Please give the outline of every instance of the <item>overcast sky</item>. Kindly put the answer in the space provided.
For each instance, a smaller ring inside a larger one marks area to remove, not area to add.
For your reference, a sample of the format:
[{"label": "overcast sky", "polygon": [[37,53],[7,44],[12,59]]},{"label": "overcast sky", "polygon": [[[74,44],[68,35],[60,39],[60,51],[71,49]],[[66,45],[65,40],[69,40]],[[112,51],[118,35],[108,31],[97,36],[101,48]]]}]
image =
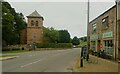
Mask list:
[{"label": "overcast sky", "polygon": [[[44,21],[44,26],[47,27],[53,27],[57,29],[67,29],[69,32],[71,36],[72,39],[75,36],[79,37],[86,36],[87,32],[87,2],[81,2],[83,1],[79,2],[29,2],[25,1],[27,2],[22,2],[23,1],[21,0],[21,2],[16,2],[11,0],[5,0],[8,1],[17,12],[21,12],[26,16],[30,14],[34,11],[36,10],[40,13],[39,14],[43,16],[45,20]],[[115,4],[114,1],[114,0],[113,1],[111,0],[111,2],[96,2],[98,1],[94,2],[95,1],[90,2],[90,21],[95,18],[102,13],[110,8]]]}]

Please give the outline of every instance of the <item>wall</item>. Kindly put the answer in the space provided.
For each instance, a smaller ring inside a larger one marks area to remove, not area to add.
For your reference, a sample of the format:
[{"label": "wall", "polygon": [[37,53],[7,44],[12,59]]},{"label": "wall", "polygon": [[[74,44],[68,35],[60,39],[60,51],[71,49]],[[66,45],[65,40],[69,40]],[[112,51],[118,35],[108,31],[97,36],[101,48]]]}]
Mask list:
[{"label": "wall", "polygon": [[[27,32],[27,44],[32,44],[34,42],[38,43],[43,42],[43,22],[42,18],[28,18]],[[33,20],[34,22],[38,21],[38,25],[37,27],[34,23],[34,26],[31,26],[31,21]]]},{"label": "wall", "polygon": [[[37,27],[39,28],[34,27],[36,28],[32,27],[28,27],[30,28],[27,28],[27,44],[32,44],[34,42],[39,43],[43,41],[43,38],[42,27]],[[33,35],[35,35],[35,38],[33,38]]]},{"label": "wall", "polygon": [[27,42],[27,29],[24,29],[20,31],[20,44],[26,44]]}]

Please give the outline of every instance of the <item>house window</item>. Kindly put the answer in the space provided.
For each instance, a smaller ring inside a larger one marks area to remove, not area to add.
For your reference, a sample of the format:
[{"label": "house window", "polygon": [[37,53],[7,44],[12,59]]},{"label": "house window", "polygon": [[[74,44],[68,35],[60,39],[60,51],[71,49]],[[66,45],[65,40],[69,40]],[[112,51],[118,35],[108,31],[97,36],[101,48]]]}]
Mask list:
[{"label": "house window", "polygon": [[112,56],[113,54],[113,41],[111,40],[105,40],[104,43],[104,49],[106,53],[106,55]]},{"label": "house window", "polygon": [[109,20],[108,16],[102,19],[103,30],[104,29],[105,29],[109,27],[109,25],[108,20]]},{"label": "house window", "polygon": [[36,26],[38,26],[38,21],[36,21]]},{"label": "house window", "polygon": [[95,22],[92,26],[93,30],[93,32],[96,32],[96,24]]},{"label": "house window", "polygon": [[31,26],[34,26],[34,21],[32,19],[31,24]]}]

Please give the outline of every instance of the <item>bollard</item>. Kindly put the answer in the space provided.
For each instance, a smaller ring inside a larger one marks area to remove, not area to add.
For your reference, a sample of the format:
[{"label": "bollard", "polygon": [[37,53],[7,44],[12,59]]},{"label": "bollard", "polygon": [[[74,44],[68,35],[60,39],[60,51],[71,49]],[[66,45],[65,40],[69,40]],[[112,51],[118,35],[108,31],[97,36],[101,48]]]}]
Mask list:
[{"label": "bollard", "polygon": [[80,67],[83,67],[83,57],[81,57],[80,63]]},{"label": "bollard", "polygon": [[86,60],[88,63],[89,59],[89,54],[87,52]]},{"label": "bollard", "polygon": [[81,54],[80,58],[81,56],[80,61],[80,67],[83,67],[83,51],[84,47],[82,47]]}]

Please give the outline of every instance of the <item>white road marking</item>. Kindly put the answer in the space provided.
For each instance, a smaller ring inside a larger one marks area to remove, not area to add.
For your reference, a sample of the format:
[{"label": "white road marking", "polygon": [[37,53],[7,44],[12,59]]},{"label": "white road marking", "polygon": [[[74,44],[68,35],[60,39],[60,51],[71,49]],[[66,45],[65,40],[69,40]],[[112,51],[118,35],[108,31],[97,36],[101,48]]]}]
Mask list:
[{"label": "white road marking", "polygon": [[41,61],[42,60],[37,60],[37,61],[26,64],[27,65],[20,66],[21,68],[34,64]]},{"label": "white road marking", "polygon": [[28,56],[32,56],[34,55],[30,55]]},{"label": "white road marking", "polygon": [[27,55],[31,57],[34,56],[38,56],[36,55]]},{"label": "white road marking", "polygon": [[[19,67],[21,67],[21,68],[34,64],[41,61],[41,60],[39,60],[32,62],[24,65]],[[52,56],[52,57],[56,56],[61,55],[60,53],[58,54]],[[43,59],[42,60],[47,59],[45,58]],[[33,55],[28,55],[31,56]]]},{"label": "white road marking", "polygon": [[39,60],[32,63],[36,63],[42,60]]},{"label": "white road marking", "polygon": [[27,66],[31,65],[33,63],[30,63],[22,66],[20,66],[21,68]]},{"label": "white road marking", "polygon": [[[39,60],[26,64],[22,66],[19,66],[22,68],[36,63],[41,61],[42,60]],[[52,57],[56,56],[61,55],[61,53],[57,54],[52,56]],[[69,52],[65,52],[64,54],[68,53],[71,53]],[[41,59],[44,60],[48,58],[46,58]],[[28,55],[31,56],[35,56],[33,55]],[[63,55],[63,54],[62,54],[62,55]]]}]

